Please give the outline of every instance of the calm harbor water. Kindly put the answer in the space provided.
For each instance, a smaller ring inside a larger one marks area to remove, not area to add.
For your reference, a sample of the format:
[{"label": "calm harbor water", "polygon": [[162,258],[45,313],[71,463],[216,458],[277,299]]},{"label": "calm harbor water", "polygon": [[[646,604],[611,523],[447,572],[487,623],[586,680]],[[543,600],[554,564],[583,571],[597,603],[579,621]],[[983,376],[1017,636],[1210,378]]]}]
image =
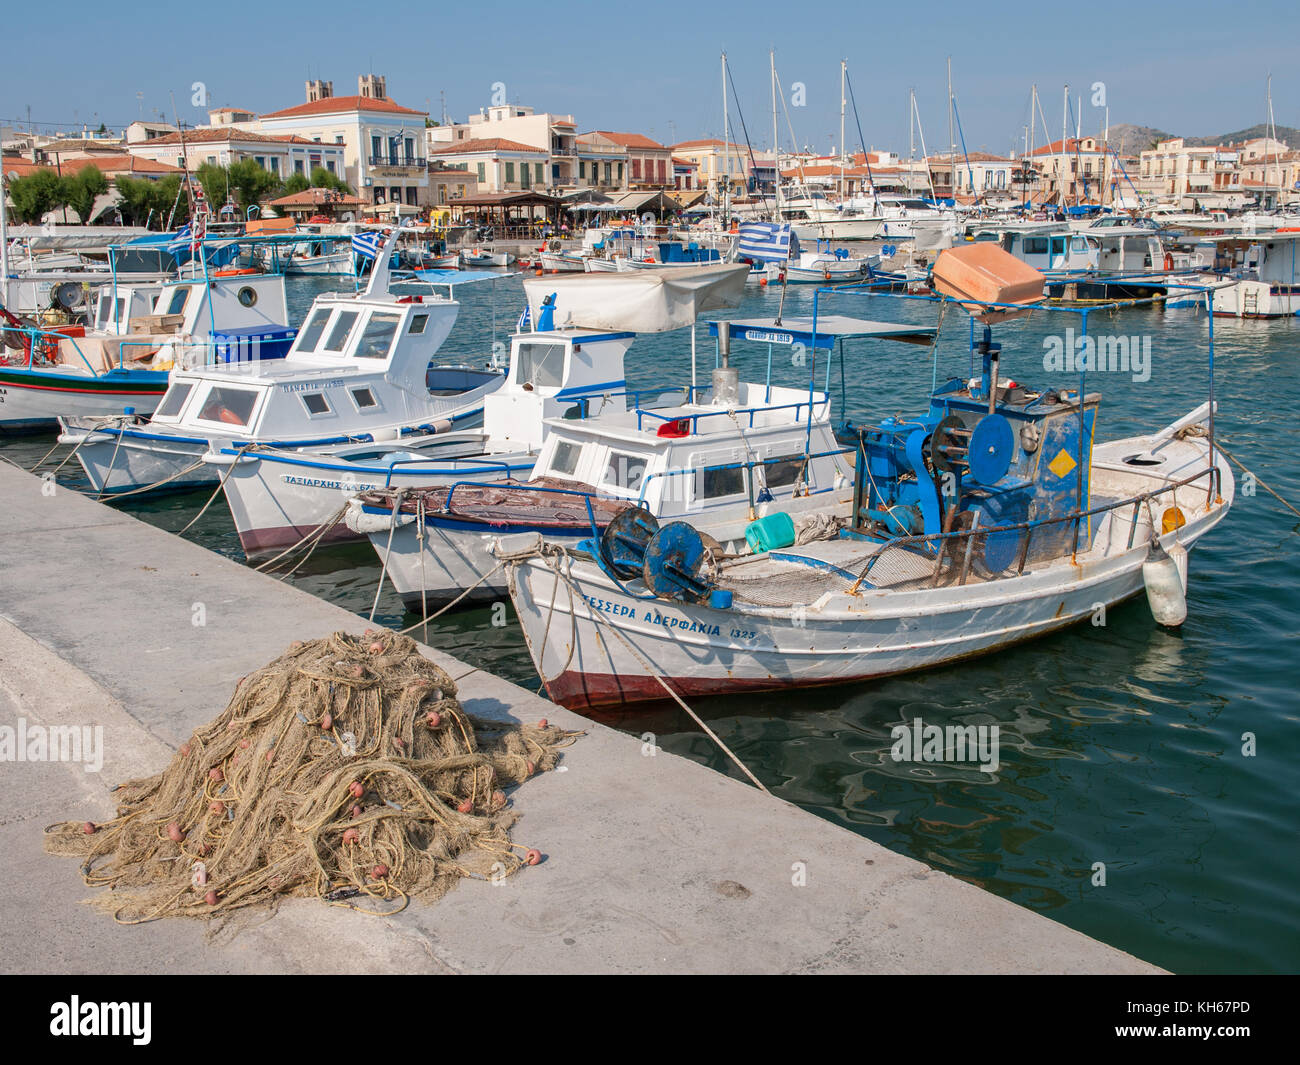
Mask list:
[{"label": "calm harbor water", "polygon": [[[933,672],[841,688],[696,701],[696,711],[777,795],[863,835],[1169,969],[1182,972],[1293,972],[1300,968],[1300,867],[1295,796],[1300,793],[1296,643],[1300,623],[1300,523],[1263,491],[1243,496],[1239,496],[1227,520],[1192,553],[1188,621],[1179,634],[1157,629],[1142,598],[1109,612],[1105,627],[1084,626],[1008,651]],[[1233,454],[1292,503],[1300,505],[1295,426],[1300,419],[1300,323],[1215,321],[1220,436]],[[1136,308],[1091,314],[1088,332],[1150,339],[1151,365],[1089,375],[1089,390],[1103,392],[1098,440],[1161,427],[1204,401],[1207,381],[1205,314]],[[928,348],[857,340],[846,347],[847,412],[857,422],[922,410],[934,373]],[[516,623],[494,627],[491,609],[472,609],[430,622],[428,642],[533,689],[538,684]],[[990,775],[971,766],[895,763],[890,728],[920,717],[928,724],[999,725],[1001,765]],[[481,360],[496,339],[506,340],[523,302],[517,277],[461,291],[461,317],[441,355]],[[290,579],[299,587],[367,616],[380,568],[368,544],[316,552]],[[995,330],[1003,345],[1003,373],[1031,386],[1075,387],[1078,377],[1044,371],[1044,338],[1075,324],[1074,315],[1044,314]],[[724,772],[738,773],[686,715],[670,707],[601,716],[606,723]],[[638,339],[629,353],[628,378],[633,385],[679,382],[690,376],[689,337],[673,334]],[[933,321],[933,307],[884,297],[822,296],[821,311],[900,321]],[[159,527],[179,531],[208,499],[204,491],[122,506]],[[938,350],[940,380],[969,373],[966,316],[949,310]],[[230,518],[218,500],[186,536],[211,549],[242,560]],[[51,436],[0,439],[0,452],[29,467],[54,444]],[[763,379],[768,348],[737,344],[732,358],[746,380]],[[772,375],[778,383],[807,385],[809,370],[777,348]],[[326,281],[290,281],[290,305],[297,322]],[[385,587],[376,618],[395,627],[415,622]],[[739,315],[773,314],[780,296],[753,287]],[[811,314],[812,291],[790,289],[785,312]],[[702,374],[711,366],[712,344],[700,336]],[[72,486],[85,484],[69,466],[59,476]],[[1242,754],[1245,733],[1255,735],[1256,755]],[[1105,886],[1094,885],[1094,863],[1105,864]]]}]

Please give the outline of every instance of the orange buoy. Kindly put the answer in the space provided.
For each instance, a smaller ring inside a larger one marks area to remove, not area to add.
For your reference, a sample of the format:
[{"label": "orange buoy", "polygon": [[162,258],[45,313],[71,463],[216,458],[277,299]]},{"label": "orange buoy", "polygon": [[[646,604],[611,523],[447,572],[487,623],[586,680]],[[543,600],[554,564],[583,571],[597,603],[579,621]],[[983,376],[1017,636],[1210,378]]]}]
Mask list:
[{"label": "orange buoy", "polygon": [[431,730],[439,727],[441,723],[441,713],[434,711],[428,714],[426,719],[427,725]]},{"label": "orange buoy", "polygon": [[225,812],[225,804],[219,801],[212,801],[209,807],[210,812],[216,815],[223,815]]},{"label": "orange buoy", "polygon": [[472,812],[472,804],[470,800],[466,799],[460,803],[457,807],[458,812],[466,814]]},{"label": "orange buoy", "polygon": [[177,822],[173,822],[168,825],[167,830],[168,837],[174,842],[178,843],[184,840],[185,834]]},{"label": "orange buoy", "polygon": [[343,845],[351,845],[359,842],[359,833],[357,829],[353,828],[349,828],[344,831],[342,838]]},{"label": "orange buoy", "polygon": [[372,870],[372,875],[374,879],[383,879],[387,877],[389,873],[388,867],[385,864],[381,863],[375,865]]},{"label": "orange buoy", "polygon": [[525,861],[529,866],[535,866],[541,861],[542,857],[541,853],[535,849],[530,849],[526,852]]},{"label": "orange buoy", "polygon": [[219,767],[214,767],[208,772],[209,779],[215,782],[221,782],[224,778],[223,772]]},{"label": "orange buoy", "polygon": [[320,723],[320,726],[323,731],[331,731],[333,724],[333,719],[331,714],[327,712],[323,716]]},{"label": "orange buoy", "polygon": [[361,798],[364,794],[364,787],[360,782],[354,781],[349,788],[350,794],[355,798]]},{"label": "orange buoy", "polygon": [[94,834],[97,830],[97,826],[92,822],[88,821],[83,824],[83,833],[87,835]]},{"label": "orange buoy", "polygon": [[544,729],[548,727],[548,719],[544,718],[539,720],[537,727],[541,729]]},{"label": "orange buoy", "polygon": [[209,890],[206,894],[204,898],[206,904],[213,907],[217,905],[219,896],[215,890]]}]

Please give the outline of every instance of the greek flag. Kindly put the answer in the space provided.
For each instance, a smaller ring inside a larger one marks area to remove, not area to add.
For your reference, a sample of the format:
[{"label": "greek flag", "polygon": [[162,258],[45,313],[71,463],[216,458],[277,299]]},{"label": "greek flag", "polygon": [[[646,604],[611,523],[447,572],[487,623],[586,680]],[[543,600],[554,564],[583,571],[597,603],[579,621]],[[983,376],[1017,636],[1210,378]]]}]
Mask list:
[{"label": "greek flag", "polygon": [[167,251],[174,254],[190,248],[192,237],[192,229],[190,224],[186,223],[175,234],[173,238],[167,245]]},{"label": "greek flag", "polygon": [[375,259],[383,244],[383,235],[379,231],[358,233],[351,238],[351,247],[353,252],[366,259]]},{"label": "greek flag", "polygon": [[762,262],[782,262],[790,258],[791,228],[790,223],[747,222],[739,224],[738,231],[739,242],[737,254],[739,258]]},{"label": "greek flag", "polygon": [[526,302],[517,322],[516,332],[520,333],[528,331],[531,319],[529,306]]}]

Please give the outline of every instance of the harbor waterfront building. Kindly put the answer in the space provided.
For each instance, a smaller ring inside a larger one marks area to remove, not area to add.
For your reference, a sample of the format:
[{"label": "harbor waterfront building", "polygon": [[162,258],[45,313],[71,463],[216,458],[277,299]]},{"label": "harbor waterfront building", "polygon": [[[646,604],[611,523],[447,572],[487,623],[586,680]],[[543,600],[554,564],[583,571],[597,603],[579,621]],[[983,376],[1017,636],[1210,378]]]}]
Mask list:
[{"label": "harbor waterfront building", "polygon": [[283,180],[295,173],[309,174],[319,166],[342,178],[347,165],[344,150],[341,145],[320,143],[292,133],[275,135],[251,131],[235,125],[226,125],[218,128],[201,128],[168,134],[126,147],[133,156],[195,171],[204,163],[225,166],[248,159]]},{"label": "harbor waterfront building", "polygon": [[[262,134],[298,137],[309,144],[301,163],[308,174],[315,165],[328,166],[326,161],[341,152],[341,176],[363,202],[373,208],[387,207],[392,214],[414,214],[431,204],[425,133],[426,112],[401,105],[387,96],[385,79],[372,73],[359,76],[357,95],[334,96],[332,81],[307,81],[306,102],[262,115],[255,121]],[[300,157],[296,153],[291,160],[292,172],[297,172]]]}]

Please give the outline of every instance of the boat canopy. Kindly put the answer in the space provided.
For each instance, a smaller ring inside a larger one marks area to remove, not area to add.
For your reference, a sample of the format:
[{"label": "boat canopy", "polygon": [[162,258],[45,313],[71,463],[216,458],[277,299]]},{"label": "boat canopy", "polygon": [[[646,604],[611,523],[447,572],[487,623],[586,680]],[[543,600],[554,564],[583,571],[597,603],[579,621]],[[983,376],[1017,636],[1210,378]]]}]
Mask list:
[{"label": "boat canopy", "polygon": [[739,305],[750,269],[749,264],[730,264],[719,266],[690,266],[623,273],[582,274],[568,278],[552,276],[526,277],[523,281],[531,322],[542,322],[543,301],[554,295],[552,323],[555,329],[580,328],[605,331],[664,332],[692,326],[704,312],[732,309]]},{"label": "boat canopy", "polygon": [[394,283],[412,279],[430,284],[453,286],[468,283],[491,280],[497,281],[508,275],[490,271],[475,271],[452,269],[428,269],[424,270],[402,271],[395,274]]},{"label": "boat canopy", "polygon": [[[929,344],[933,339],[935,331],[932,327],[868,320],[842,315],[823,315],[816,318],[815,340],[813,317],[783,317],[780,321],[764,318],[732,320],[730,324],[732,339],[788,345],[800,344],[826,350],[832,349],[837,340],[864,338],[889,339],[918,344]],[[719,321],[709,321],[710,336],[718,336]]]}]

